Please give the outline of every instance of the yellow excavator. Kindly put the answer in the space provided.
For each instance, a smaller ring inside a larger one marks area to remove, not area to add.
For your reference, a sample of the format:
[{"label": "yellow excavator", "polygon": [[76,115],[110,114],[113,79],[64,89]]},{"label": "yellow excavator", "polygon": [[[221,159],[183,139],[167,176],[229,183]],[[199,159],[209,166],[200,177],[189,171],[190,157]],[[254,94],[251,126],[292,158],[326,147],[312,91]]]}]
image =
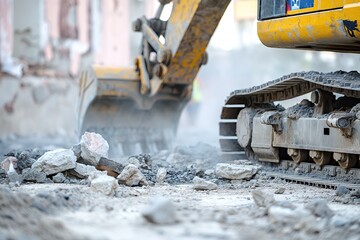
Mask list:
[{"label": "yellow excavator", "polygon": [[[181,112],[191,97],[193,82],[201,66],[206,64],[208,58],[206,48],[230,1],[226,0],[159,0],[160,5],[153,19],[142,17],[133,22],[133,30],[142,34],[141,48],[132,69],[95,67],[82,73],[80,93],[82,101],[79,108],[82,130],[100,132],[109,141],[113,151],[122,154],[130,154],[139,148],[144,152],[154,152],[169,147],[176,133],[177,126]],[[221,150],[226,154],[235,158],[245,152],[248,157],[269,166],[282,166],[283,170],[295,166],[299,171],[306,172],[318,171],[328,176],[349,177],[359,180],[360,154],[360,74],[356,72],[344,72],[340,70],[330,73],[308,72],[293,73],[252,88],[233,91],[227,99],[221,113],[219,128]],[[356,53],[360,53],[360,0],[258,0],[258,35],[262,43],[269,47]],[[306,99],[287,109],[273,103],[303,95],[311,92],[311,100]],[[161,21],[160,17],[165,5],[172,3],[172,12],[168,21]]]}]

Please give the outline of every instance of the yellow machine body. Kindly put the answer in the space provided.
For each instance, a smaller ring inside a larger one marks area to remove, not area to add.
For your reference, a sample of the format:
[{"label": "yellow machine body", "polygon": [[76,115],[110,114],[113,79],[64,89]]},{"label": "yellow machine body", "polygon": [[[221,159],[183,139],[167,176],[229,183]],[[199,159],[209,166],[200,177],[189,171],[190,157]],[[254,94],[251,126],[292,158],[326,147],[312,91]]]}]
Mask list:
[{"label": "yellow machine body", "polygon": [[353,53],[360,52],[360,31],[358,25],[360,22],[360,1],[348,0],[337,0],[333,1],[315,0],[313,7],[291,10],[287,7],[285,16],[277,17],[258,21],[258,35],[262,43],[268,47],[291,48],[337,51],[342,52],[351,52]]}]

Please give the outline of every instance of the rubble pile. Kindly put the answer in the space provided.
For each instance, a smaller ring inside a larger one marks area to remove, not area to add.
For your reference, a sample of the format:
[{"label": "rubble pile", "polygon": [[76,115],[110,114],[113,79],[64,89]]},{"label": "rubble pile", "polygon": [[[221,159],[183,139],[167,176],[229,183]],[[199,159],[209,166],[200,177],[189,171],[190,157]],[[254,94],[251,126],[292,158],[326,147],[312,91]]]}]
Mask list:
[{"label": "rubble pile", "polygon": [[277,236],[281,235],[285,239],[338,239],[338,237],[345,239],[353,239],[352,237],[360,236],[360,231],[359,227],[360,222],[360,218],[345,218],[332,210],[328,205],[326,200],[322,199],[315,199],[303,205],[296,205],[289,201],[276,201],[273,193],[263,190],[253,190],[252,192],[253,200],[259,209],[265,209],[265,216],[268,222],[268,231],[274,231]]},{"label": "rubble pile", "polygon": [[[189,147],[178,147],[171,151],[162,151],[153,155],[143,154],[117,159],[108,159],[109,144],[99,134],[87,132],[82,137],[80,143],[69,149],[52,149],[47,151],[38,149],[9,152],[0,163],[0,181],[6,188],[0,190],[0,239],[31,238],[33,233],[38,237],[37,229],[43,229],[40,239],[82,239],[75,235],[68,235],[67,229],[58,222],[46,219],[49,214],[65,209],[72,210],[87,206],[86,211],[91,212],[101,207],[110,212],[117,208],[115,216],[124,209],[125,215],[133,210],[126,209],[130,203],[138,201],[135,210],[144,227],[159,227],[195,224],[199,222],[215,222],[226,228],[235,227],[247,239],[261,238],[266,239],[351,239],[360,235],[360,222],[358,218],[346,218],[328,206],[328,199],[307,199],[302,204],[288,200],[292,193],[292,188],[277,179],[270,181],[259,166],[247,160],[238,160],[224,163],[220,162],[221,156],[215,147],[202,143]],[[331,199],[335,202],[350,204],[360,203],[360,190],[352,191],[343,186],[339,186]],[[28,183],[61,183],[53,192],[35,193],[31,196],[26,194],[16,193],[16,189],[20,189]],[[211,200],[206,198],[213,194],[221,195],[214,199],[219,203],[210,205]],[[247,203],[222,211],[228,206],[238,202]],[[228,201],[226,195],[231,192],[237,196]],[[245,198],[237,192],[252,194]],[[19,226],[23,226],[20,232],[13,233]],[[201,200],[194,198],[194,196],[203,194]],[[85,185],[87,186],[64,185],[64,183]],[[254,235],[247,229],[256,229]],[[170,191],[165,197],[158,192],[162,193]],[[2,234],[1,229],[11,229]],[[276,187],[270,186],[276,182]],[[183,203],[195,202],[189,205]],[[262,233],[269,238],[263,238]]]},{"label": "rubble pile", "polygon": [[233,180],[251,180],[260,168],[247,161],[238,161],[234,163],[218,163],[220,158],[219,152],[215,147],[202,143],[193,146],[177,147],[172,151],[162,151],[152,156],[148,154],[141,154],[117,160],[108,159],[109,144],[102,136],[96,133],[86,132],[82,136],[79,144],[75,145],[70,149],[58,149],[47,151],[36,150],[13,152],[9,153],[1,164],[0,181],[16,186],[26,182],[37,183],[71,183],[88,185],[95,190],[106,195],[114,195],[118,186],[123,185],[130,187],[139,186],[192,183],[195,190],[217,190],[217,183],[226,182]]}]

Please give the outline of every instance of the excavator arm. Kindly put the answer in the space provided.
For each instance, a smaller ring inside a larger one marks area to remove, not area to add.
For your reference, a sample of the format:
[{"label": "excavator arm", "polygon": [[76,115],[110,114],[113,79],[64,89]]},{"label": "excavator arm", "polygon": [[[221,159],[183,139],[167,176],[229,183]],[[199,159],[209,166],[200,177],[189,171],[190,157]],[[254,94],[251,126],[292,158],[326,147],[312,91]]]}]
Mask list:
[{"label": "excavator arm", "polygon": [[[88,131],[95,131],[100,133],[109,141],[113,155],[124,154],[125,155],[144,152],[153,152],[169,148],[175,137],[178,123],[182,110],[191,97],[192,91],[192,84],[202,65],[206,63],[208,58],[206,48],[230,1],[231,0],[196,0],[190,1],[170,0],[160,0],[160,5],[153,19],[142,17],[133,22],[133,30],[142,34],[139,54],[136,58],[134,68],[114,68],[94,66],[83,73],[80,82],[79,126],[81,126],[81,132]],[[172,12],[170,18],[166,21],[159,20],[165,4],[172,4]]]}]

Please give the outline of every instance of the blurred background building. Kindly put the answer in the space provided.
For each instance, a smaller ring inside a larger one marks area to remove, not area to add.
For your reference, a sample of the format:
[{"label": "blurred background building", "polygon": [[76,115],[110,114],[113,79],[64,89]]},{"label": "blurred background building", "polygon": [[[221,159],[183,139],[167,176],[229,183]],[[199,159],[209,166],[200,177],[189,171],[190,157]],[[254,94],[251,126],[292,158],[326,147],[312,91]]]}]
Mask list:
[{"label": "blurred background building", "polygon": [[[51,136],[65,135],[75,139],[77,135],[76,123],[77,80],[81,69],[92,64],[115,66],[131,66],[138,51],[141,35],[131,31],[131,22],[142,15],[151,17],[159,4],[154,0],[0,0],[0,139],[6,139],[46,132]],[[263,46],[257,37],[256,28],[257,0],[232,0],[209,45],[209,62],[198,75],[201,98],[196,119],[189,120],[188,111],[183,114],[179,131],[179,143],[190,143],[201,140],[216,144],[217,128],[221,106],[229,93],[234,90],[260,84],[292,72],[313,70],[317,71],[356,70],[360,68],[358,55],[276,49],[270,49]],[[192,140],[187,137],[189,132],[199,132]],[[171,14],[169,8],[167,15]]]}]

